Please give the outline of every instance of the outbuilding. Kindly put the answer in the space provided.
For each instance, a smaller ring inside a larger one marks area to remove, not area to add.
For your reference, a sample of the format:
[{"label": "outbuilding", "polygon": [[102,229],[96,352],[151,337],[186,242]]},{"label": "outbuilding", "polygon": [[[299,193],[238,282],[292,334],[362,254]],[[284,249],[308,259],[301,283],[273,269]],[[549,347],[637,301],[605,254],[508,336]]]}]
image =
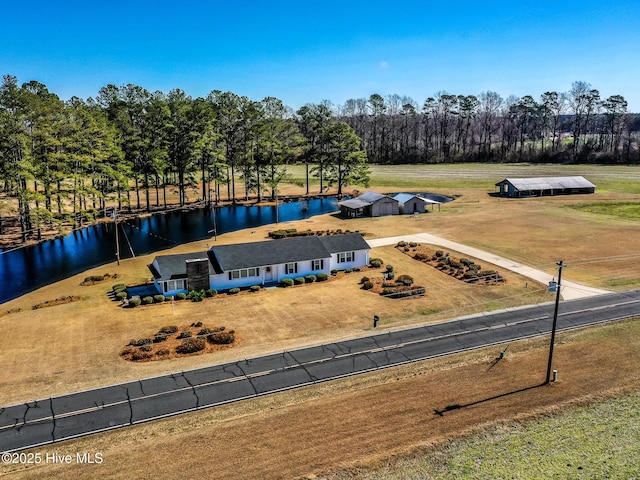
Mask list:
[{"label": "outbuilding", "polygon": [[400,213],[398,200],[390,196],[374,192],[367,192],[355,198],[338,202],[342,215],[352,218],[363,217],[375,217],[393,215],[397,215]]},{"label": "outbuilding", "polygon": [[406,214],[425,213],[427,203],[424,198],[420,197],[417,195],[409,193],[398,193],[392,197],[398,201],[399,209],[400,214]]},{"label": "outbuilding", "polygon": [[526,178],[507,178],[495,184],[498,189],[499,195],[515,198],[538,196],[546,196],[576,194],[586,194],[595,192],[595,185],[581,176],[569,176],[567,177],[548,177]]}]

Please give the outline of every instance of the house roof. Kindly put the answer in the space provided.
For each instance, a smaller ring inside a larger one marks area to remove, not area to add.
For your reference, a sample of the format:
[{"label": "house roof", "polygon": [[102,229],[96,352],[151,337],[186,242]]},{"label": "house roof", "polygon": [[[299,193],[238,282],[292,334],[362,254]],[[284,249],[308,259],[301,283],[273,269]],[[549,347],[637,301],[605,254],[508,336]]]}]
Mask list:
[{"label": "house roof", "polygon": [[[186,278],[186,267],[185,265],[187,261],[207,258],[207,251],[203,252],[196,252],[184,254],[177,254],[157,256],[152,264],[148,266],[155,279],[163,281],[182,278]],[[211,264],[209,262],[209,272],[211,275],[212,271]],[[154,267],[157,263],[158,268]]]},{"label": "house roof", "polygon": [[369,250],[370,246],[364,239],[360,233],[347,233],[349,234],[334,235],[317,237],[325,247],[329,253],[335,253],[360,250]]},{"label": "house roof", "polygon": [[323,237],[313,236],[286,238],[267,241],[215,246],[211,248],[208,254],[209,259],[214,271],[219,274],[226,271],[279,264],[326,258],[337,252],[367,249],[370,248],[359,233]]},{"label": "house roof", "polygon": [[555,190],[577,188],[594,188],[596,186],[581,176],[570,176],[566,177],[549,177],[527,178],[508,178],[495,184],[497,186],[507,182],[514,186],[517,190],[524,191],[547,190]]}]

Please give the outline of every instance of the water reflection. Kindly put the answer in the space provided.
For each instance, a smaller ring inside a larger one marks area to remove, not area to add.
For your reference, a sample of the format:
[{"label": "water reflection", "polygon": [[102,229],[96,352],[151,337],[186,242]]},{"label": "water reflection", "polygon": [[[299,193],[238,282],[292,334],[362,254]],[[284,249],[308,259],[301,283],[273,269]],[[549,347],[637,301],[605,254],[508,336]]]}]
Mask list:
[{"label": "water reflection", "polygon": [[[58,239],[0,254],[0,304],[43,286],[63,279],[93,267],[113,262],[116,254],[114,223],[93,226]],[[120,223],[119,238],[121,258],[130,258],[132,254],[141,255],[172,247],[179,244],[210,238],[213,227],[213,211],[209,209],[199,209],[185,212],[174,212],[130,220]],[[272,223],[276,222],[276,207],[236,206],[216,209],[216,229],[218,234]],[[277,215],[280,222],[303,219],[316,215],[332,212],[338,209],[336,199],[326,198],[278,205]]]}]

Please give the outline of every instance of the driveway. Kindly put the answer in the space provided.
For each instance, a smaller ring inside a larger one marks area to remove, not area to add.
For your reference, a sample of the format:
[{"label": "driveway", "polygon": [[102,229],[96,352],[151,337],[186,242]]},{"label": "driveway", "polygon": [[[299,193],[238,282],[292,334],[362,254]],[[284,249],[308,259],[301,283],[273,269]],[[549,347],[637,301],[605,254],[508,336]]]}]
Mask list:
[{"label": "driveway", "polygon": [[[481,260],[514,272],[540,283],[547,285],[555,277],[546,272],[524,265],[494,254],[427,233],[419,233],[376,239],[368,239],[368,243],[372,248],[389,245],[395,245],[400,241],[424,243],[441,247]],[[561,295],[566,300],[577,299],[610,293],[609,291],[591,287],[572,282],[562,278]]]}]

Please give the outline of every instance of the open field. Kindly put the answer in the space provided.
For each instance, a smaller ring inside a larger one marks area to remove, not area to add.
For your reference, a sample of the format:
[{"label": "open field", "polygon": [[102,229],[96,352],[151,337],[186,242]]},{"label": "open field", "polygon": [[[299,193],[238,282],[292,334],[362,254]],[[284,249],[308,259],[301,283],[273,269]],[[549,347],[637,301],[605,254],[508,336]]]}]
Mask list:
[{"label": "open field", "polygon": [[[504,270],[506,285],[493,287],[466,285],[389,247],[375,248],[370,254],[394,265],[397,275],[407,273],[428,290],[425,298],[393,301],[359,289],[358,281],[365,273],[353,273],[329,282],[210,300],[201,303],[179,302],[173,315],[169,304],[123,310],[105,296],[112,283],[138,283],[151,277],[146,267],[153,255],[102,266],[1,305],[0,350],[2,405],[217,363],[370,333],[373,314],[380,315],[379,331],[437,321],[475,312],[553,300],[544,287]],[[432,430],[434,419],[418,417],[438,407],[490,397],[490,391],[510,392],[536,383],[522,369],[505,370],[495,382],[478,385],[495,350],[392,370],[377,377],[356,378],[266,398],[213,410],[64,444],[66,448],[109,448],[112,465],[104,474],[131,478],[159,472],[152,467],[161,463],[166,476],[214,474],[211,466],[218,463],[224,478],[288,478],[315,472],[331,472],[341,465],[364,464],[464,433],[477,424],[512,418],[518,412],[535,413],[565,402],[572,403],[617,388],[636,390],[638,386],[637,363],[615,373],[614,368],[638,357],[638,327],[619,327],[621,333],[596,340],[605,350],[583,343],[586,333],[563,335],[563,340],[576,347],[563,360],[573,373],[567,375],[561,365],[561,383],[496,400],[497,408],[457,411],[464,419],[458,427],[448,423]],[[568,264],[562,278],[601,288],[620,291],[640,287],[640,219],[618,215],[616,208],[594,212],[579,209],[584,203],[640,202],[640,167],[551,167],[544,175],[583,174],[600,187],[594,195],[509,200],[490,197],[495,182],[507,176],[543,175],[539,167],[511,165],[514,173],[504,173],[500,166],[373,167],[375,191],[427,191],[455,196],[457,200],[425,215],[346,220],[329,215],[278,225],[306,230],[346,229],[364,231],[370,239],[425,231],[553,273],[559,259]],[[140,364],[123,361],[118,354],[129,339],[143,337],[163,326],[199,322],[233,328],[243,340],[237,347],[213,354]],[[515,356],[509,366],[544,363],[544,343],[525,342],[527,355]],[[262,240],[274,226],[218,236],[218,243]],[[81,295],[79,302],[36,310],[31,305],[67,295]],[[79,287],[86,275],[119,273],[115,282]],[[209,240],[168,250],[173,253],[204,249]],[[248,458],[256,459],[255,476],[242,476]],[[305,444],[299,455],[284,455],[291,443]],[[589,373],[596,369],[611,378],[590,383]],[[387,425],[387,415],[398,410],[397,428]],[[65,471],[52,469],[40,476],[50,478]],[[376,168],[388,176],[389,186],[377,177]],[[96,471],[74,469],[80,478]],[[518,398],[518,403],[520,410],[511,408],[509,399]],[[132,465],[131,475],[116,464]],[[423,436],[415,436],[416,417]],[[425,384],[431,401],[424,400]],[[447,178],[447,170],[460,176]]]}]

